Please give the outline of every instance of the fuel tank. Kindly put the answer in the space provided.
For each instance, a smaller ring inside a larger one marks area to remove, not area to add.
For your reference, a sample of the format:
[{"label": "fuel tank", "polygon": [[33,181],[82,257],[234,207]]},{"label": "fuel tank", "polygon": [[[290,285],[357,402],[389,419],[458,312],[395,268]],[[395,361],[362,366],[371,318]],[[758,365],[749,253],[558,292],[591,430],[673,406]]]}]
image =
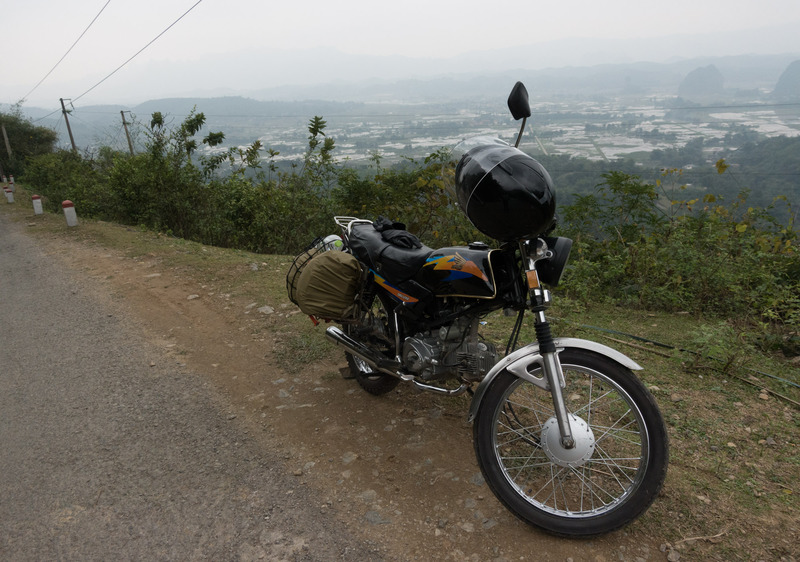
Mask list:
[{"label": "fuel tank", "polygon": [[490,250],[484,243],[461,247],[448,247],[434,250],[426,260],[422,268],[415,276],[415,280],[438,297],[455,296],[473,298],[491,299],[496,296],[497,290],[491,263],[491,254],[496,250]]}]

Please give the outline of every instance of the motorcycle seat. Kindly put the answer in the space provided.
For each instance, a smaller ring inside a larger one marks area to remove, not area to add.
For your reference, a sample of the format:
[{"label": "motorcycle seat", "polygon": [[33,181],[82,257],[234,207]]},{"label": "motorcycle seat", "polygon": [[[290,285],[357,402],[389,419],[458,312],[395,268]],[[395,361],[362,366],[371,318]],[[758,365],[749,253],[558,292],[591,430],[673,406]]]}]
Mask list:
[{"label": "motorcycle seat", "polygon": [[392,282],[398,283],[410,279],[422,268],[433,249],[426,246],[408,248],[400,245],[394,244],[384,238],[384,234],[376,229],[373,224],[354,224],[348,236],[349,245],[355,257],[369,265],[376,272]]}]

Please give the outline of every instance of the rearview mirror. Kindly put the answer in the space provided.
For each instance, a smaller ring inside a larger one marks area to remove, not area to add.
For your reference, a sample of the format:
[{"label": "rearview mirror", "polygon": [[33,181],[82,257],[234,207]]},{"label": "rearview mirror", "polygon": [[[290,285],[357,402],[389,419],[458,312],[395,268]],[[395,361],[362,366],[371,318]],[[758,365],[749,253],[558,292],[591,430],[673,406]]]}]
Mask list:
[{"label": "rearview mirror", "polygon": [[527,90],[522,82],[518,81],[513,88],[508,98],[508,106],[514,119],[517,120],[531,116],[531,112]]}]

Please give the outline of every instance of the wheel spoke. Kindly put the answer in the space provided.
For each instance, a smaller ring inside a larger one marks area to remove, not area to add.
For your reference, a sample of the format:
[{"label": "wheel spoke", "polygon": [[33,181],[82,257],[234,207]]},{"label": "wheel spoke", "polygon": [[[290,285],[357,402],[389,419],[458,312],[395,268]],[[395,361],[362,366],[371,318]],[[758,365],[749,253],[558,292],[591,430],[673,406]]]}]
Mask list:
[{"label": "wheel spoke", "polygon": [[[590,388],[589,392],[590,398],[587,404],[573,411],[574,414],[583,416],[583,413],[586,412],[586,419],[587,423],[591,423],[592,408],[594,405],[613,393],[615,391],[611,390],[607,391],[606,393],[596,398],[591,398],[591,394],[594,390]],[[589,383],[593,385],[594,381],[592,377]]]},{"label": "wheel spoke", "polygon": [[[629,486],[621,484],[618,475],[623,475],[627,477],[628,485],[632,484],[635,479],[627,475],[632,472],[634,475],[639,468],[639,463],[637,466],[625,467],[620,465],[617,459],[613,458],[604,451],[601,447],[597,447],[596,450],[599,454],[600,460],[591,460],[592,464],[600,464],[608,468],[609,470],[608,474],[617,481],[621,489],[625,490]],[[618,459],[620,460],[640,461],[638,457],[635,459]]]},{"label": "wheel spoke", "polygon": [[[538,444],[539,440],[539,436],[537,434],[537,430],[542,429],[540,424],[525,426],[516,414],[509,415],[504,412],[503,416],[507,422],[500,422],[501,427],[507,428],[510,431],[506,432],[498,433],[498,435],[504,435],[508,433],[512,433],[525,440],[533,445]],[[515,424],[519,427],[515,427],[511,424]]]},{"label": "wheel spoke", "polygon": [[536,422],[540,427],[552,414],[552,405],[547,406],[536,400],[530,399],[526,401],[531,405],[523,404],[522,402],[509,400],[507,401],[507,405],[511,410],[515,406],[531,413],[534,415]]},{"label": "wheel spoke", "polygon": [[[571,472],[581,483],[581,490],[587,490],[588,496],[591,500],[591,506],[587,509],[592,510],[597,509],[594,500],[597,499],[603,507],[616,500],[617,496],[607,490],[599,483],[592,480],[591,475],[587,477],[584,472],[594,472],[591,467],[585,465],[579,470],[572,467]],[[583,504],[584,494],[580,493],[580,511],[585,511],[586,509]],[[603,492],[609,501],[604,500],[599,492]]]},{"label": "wheel spoke", "polygon": [[549,491],[549,494],[540,502],[546,506],[550,500],[555,505],[556,505],[555,497],[557,496],[557,487],[556,483],[564,469],[556,471],[558,467],[549,462],[545,464],[549,469],[549,478],[543,482],[537,490],[533,492],[533,488],[529,487],[528,490],[527,495],[532,499],[538,498],[541,492]]}]

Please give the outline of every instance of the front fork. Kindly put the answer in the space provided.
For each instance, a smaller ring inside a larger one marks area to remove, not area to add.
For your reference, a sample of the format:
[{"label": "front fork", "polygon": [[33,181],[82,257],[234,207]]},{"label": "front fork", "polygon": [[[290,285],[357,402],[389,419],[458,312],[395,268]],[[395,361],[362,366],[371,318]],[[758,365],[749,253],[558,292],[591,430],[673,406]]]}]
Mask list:
[{"label": "front fork", "polygon": [[531,241],[520,244],[528,284],[530,303],[530,310],[535,314],[535,329],[540,353],[542,357],[542,368],[552,396],[555,415],[560,432],[561,444],[565,449],[571,449],[575,446],[563,393],[565,385],[564,377],[559,357],[555,346],[550,324],[545,315],[545,310],[550,307],[551,299],[549,291],[541,287],[536,269],[536,262],[542,259],[546,259],[552,256],[543,240],[537,239],[535,249],[530,247]]}]

